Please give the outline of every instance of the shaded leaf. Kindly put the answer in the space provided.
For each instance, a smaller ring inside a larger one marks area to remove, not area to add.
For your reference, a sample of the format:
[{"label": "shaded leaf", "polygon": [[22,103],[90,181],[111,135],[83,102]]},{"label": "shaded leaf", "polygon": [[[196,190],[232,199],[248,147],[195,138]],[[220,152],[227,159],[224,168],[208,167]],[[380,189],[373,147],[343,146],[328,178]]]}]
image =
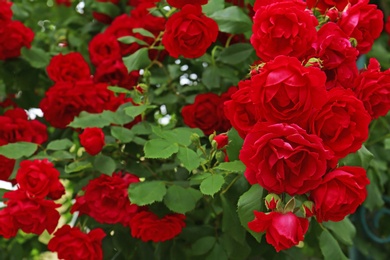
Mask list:
[{"label": "shaded leaf", "polygon": [[148,205],[153,203],[157,201],[159,202],[163,200],[163,198],[167,191],[164,182],[160,181],[147,181],[145,182],[135,183],[131,184],[128,190],[129,196],[131,203],[133,203],[140,206]]},{"label": "shaded leaf", "polygon": [[186,188],[176,185],[174,185],[169,187],[166,195],[164,198],[164,202],[167,207],[171,210],[175,212],[183,214],[190,211],[194,209],[198,200],[202,197],[202,195],[199,191],[192,188]]}]

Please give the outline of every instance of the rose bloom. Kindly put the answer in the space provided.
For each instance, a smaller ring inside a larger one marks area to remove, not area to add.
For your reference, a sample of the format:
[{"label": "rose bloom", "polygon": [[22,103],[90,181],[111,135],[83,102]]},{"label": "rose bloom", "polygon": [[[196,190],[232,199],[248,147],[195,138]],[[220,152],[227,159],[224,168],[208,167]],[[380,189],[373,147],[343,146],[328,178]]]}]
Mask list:
[{"label": "rose bloom", "polygon": [[11,21],[13,14],[11,7],[13,3],[12,2],[4,1],[0,1],[0,26],[4,26],[7,23]]},{"label": "rose bloom", "polygon": [[93,155],[100,153],[103,148],[105,144],[105,136],[101,128],[94,127],[92,128],[88,128],[84,129],[83,133],[79,135],[80,142],[81,144],[85,149],[88,154]]},{"label": "rose bloom", "polygon": [[369,183],[369,179],[367,178],[365,169],[360,167],[348,166],[342,166],[326,174],[321,184],[311,192],[310,199],[314,202],[316,219],[320,223],[324,221],[335,221],[335,222],[343,220],[347,215],[355,212],[358,206],[363,203],[367,196],[367,192],[366,187]]},{"label": "rose bloom", "polygon": [[104,174],[99,177],[92,180],[83,188],[84,192],[84,195],[76,197],[76,203],[71,207],[71,212],[79,211],[81,214],[85,214],[93,218],[97,221],[101,223],[113,224],[120,223],[125,226],[127,226],[134,215],[140,208],[136,205],[131,203],[128,196],[128,188],[131,183],[140,182],[137,176],[128,173],[122,174],[119,172],[109,176]]},{"label": "rose bloom", "polygon": [[292,196],[298,194],[304,194],[320,185],[322,178],[326,172],[329,160],[333,158],[333,154],[329,151],[325,149],[321,139],[317,136],[312,134],[307,134],[305,130],[294,124],[273,124],[260,122],[255,125],[253,129],[246,137],[242,148],[239,155],[240,159],[246,166],[245,176],[251,184],[259,183],[263,187],[270,192],[279,194],[285,192]]},{"label": "rose bloom", "polygon": [[106,235],[101,228],[97,228],[92,230],[86,234],[82,232],[78,227],[70,227],[69,225],[65,225],[56,231],[53,238],[49,241],[48,245],[48,249],[53,252],[57,252],[58,258],[66,260],[71,260],[75,259],[82,260],[103,260],[102,240]]},{"label": "rose bloom", "polygon": [[7,210],[12,217],[14,225],[26,233],[33,233],[39,235],[46,229],[50,234],[54,231],[59,221],[60,215],[56,209],[58,207],[62,205],[56,204],[51,200],[39,199],[31,199],[24,190],[20,190],[11,191],[4,194],[4,198],[9,199],[6,202]]},{"label": "rose bloom", "polygon": [[318,33],[318,37],[313,47],[316,49],[316,55],[322,62],[322,70],[326,72],[327,78],[326,87],[328,90],[335,87],[353,88],[353,83],[358,74],[358,69],[356,65],[357,57],[359,53],[352,45],[348,37],[340,28],[336,23],[328,22],[319,29]]},{"label": "rose bloom", "polygon": [[136,238],[140,239],[144,242],[152,241],[156,243],[157,242],[163,242],[172,239],[178,235],[186,225],[184,221],[186,217],[182,214],[174,214],[166,215],[160,219],[156,214],[148,211],[143,211],[138,213],[134,216],[130,222],[131,235]]},{"label": "rose bloom", "polygon": [[89,66],[80,53],[76,52],[74,52],[63,55],[61,53],[53,57],[50,62],[46,69],[49,77],[51,79],[55,82],[73,82],[81,80],[88,80],[90,77],[90,71]]},{"label": "rose bloom", "polygon": [[63,5],[67,7],[70,7],[72,3],[71,4],[71,0],[55,0],[55,3],[58,5]]},{"label": "rose bloom", "polygon": [[88,48],[90,58],[93,65],[97,66],[106,60],[118,60],[122,58],[121,55],[119,42],[117,41],[116,37],[110,34],[106,33],[100,33],[95,35],[89,43]]},{"label": "rose bloom", "polygon": [[57,169],[55,169],[53,164],[46,159],[42,160],[35,160],[31,161],[27,160],[22,161],[16,175],[16,180],[18,184],[19,188],[27,193],[29,197],[34,198],[43,199],[47,196],[55,200],[60,198],[65,192],[64,186],[60,183],[59,179],[60,173]]},{"label": "rose bloom", "polygon": [[318,21],[310,11],[306,10],[306,6],[304,2],[287,1],[283,1],[260,7],[256,12],[253,21],[253,25],[252,29],[253,33],[250,40],[258,56],[264,61],[268,61],[273,59],[279,55],[294,56],[292,57],[303,58],[311,48],[312,43],[315,41],[317,33],[316,28]]},{"label": "rose bloom", "polygon": [[376,59],[372,58],[369,60],[369,64],[366,70],[364,70],[360,73],[355,81],[355,86],[354,91],[356,95],[363,103],[365,108],[371,116],[372,119],[375,119],[381,116],[385,116],[390,109],[390,70],[388,70],[381,72],[379,63]]},{"label": "rose bloom", "polygon": [[357,0],[306,0],[307,7],[311,9],[313,8],[317,8],[319,10],[323,13],[329,9],[333,8],[333,7],[337,8],[337,10],[342,11],[343,11],[345,7],[349,4],[355,4],[359,1]]},{"label": "rose bloom", "polygon": [[21,51],[22,47],[30,48],[32,42],[34,38],[34,32],[29,28],[19,21],[12,21],[0,26],[0,60],[4,60],[21,56]]},{"label": "rose bloom", "polygon": [[185,6],[186,4],[199,5],[204,5],[208,3],[208,0],[194,0],[190,1],[186,0],[167,0],[167,3],[173,7],[177,8],[181,8]]},{"label": "rose bloom", "polygon": [[376,39],[380,36],[383,28],[383,14],[381,10],[377,9],[377,5],[373,4],[369,4],[369,0],[358,0],[358,2],[345,10],[342,14],[340,20],[339,18],[338,24],[343,31],[351,38],[357,39],[357,45],[356,47],[360,54],[364,54],[370,51],[374,41]]},{"label": "rose bloom", "polygon": [[337,158],[342,158],[350,153],[354,153],[361,148],[362,144],[368,137],[369,125],[371,121],[371,117],[365,109],[363,103],[355,97],[353,91],[339,88],[329,90],[328,99],[325,105],[312,117],[310,127],[311,132],[322,138],[325,145],[332,150]]},{"label": "rose bloom", "polygon": [[214,20],[205,16],[202,12],[202,6],[189,4],[183,7],[180,11],[172,15],[167,21],[163,37],[162,42],[171,57],[177,58],[181,55],[186,58],[197,58],[201,56],[205,53],[212,43],[216,41],[218,34],[218,25]]},{"label": "rose bloom", "polygon": [[252,77],[251,81],[252,92],[250,97],[254,104],[258,109],[261,118],[269,122],[275,123],[284,122],[297,124],[305,129],[308,119],[315,109],[319,109],[322,105],[326,96],[325,84],[326,78],[325,73],[319,69],[314,67],[304,67],[296,57],[279,56],[272,61],[265,64],[260,73]]},{"label": "rose bloom", "polygon": [[16,160],[12,159],[10,159],[1,155],[0,156],[0,180],[7,181],[11,175],[13,171]]},{"label": "rose bloom", "polygon": [[16,236],[18,229],[14,224],[12,214],[11,216],[7,207],[6,207],[0,210],[0,236],[1,236],[7,239],[11,238]]},{"label": "rose bloom", "polygon": [[305,218],[297,217],[293,212],[288,212],[284,214],[279,212],[274,212],[266,213],[258,211],[254,211],[255,216],[254,220],[248,223],[248,228],[255,232],[266,232],[266,241],[270,244],[275,248],[277,252],[287,249],[299,244],[300,242],[304,240],[304,236],[308,229],[309,221]]}]

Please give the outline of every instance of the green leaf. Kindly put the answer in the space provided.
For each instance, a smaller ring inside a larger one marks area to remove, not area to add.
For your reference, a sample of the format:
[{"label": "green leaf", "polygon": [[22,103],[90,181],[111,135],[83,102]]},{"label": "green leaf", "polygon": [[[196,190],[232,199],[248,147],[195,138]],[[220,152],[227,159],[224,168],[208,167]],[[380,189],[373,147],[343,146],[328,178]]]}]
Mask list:
[{"label": "green leaf", "polygon": [[[232,235],[228,235],[227,233],[223,233],[219,238],[220,242],[227,254],[229,259],[235,260],[250,259],[249,256],[251,252],[251,248],[246,241],[241,242],[241,243]],[[245,234],[245,230],[240,226],[242,231],[244,231],[244,236]]]},{"label": "green leaf", "polygon": [[343,221],[335,222],[330,221],[328,222],[324,222],[323,225],[331,231],[338,239],[338,240],[347,245],[352,245],[353,243],[353,238],[355,237],[356,233],[356,229],[348,217],[347,217],[342,220]]},{"label": "green leaf", "polygon": [[153,139],[148,141],[147,141],[144,147],[145,157],[148,158],[158,158],[165,159],[169,158],[172,154],[177,153],[179,150],[178,144],[172,143],[163,139]]},{"label": "green leaf", "polygon": [[242,227],[236,211],[235,201],[234,203],[223,194],[220,195],[221,199],[223,211],[222,222],[222,231],[227,235],[231,237],[239,243],[243,245],[246,244],[245,237],[246,237],[246,233],[244,229]]},{"label": "green leaf", "polygon": [[203,194],[212,196],[222,188],[222,186],[225,182],[224,176],[216,174],[213,174],[203,180],[200,185],[200,190]]},{"label": "green leaf", "polygon": [[244,172],[246,168],[246,167],[242,162],[237,160],[238,161],[234,161],[221,163],[216,167],[213,169],[217,169],[229,172],[245,173]]},{"label": "green leaf", "polygon": [[348,259],[343,253],[337,241],[332,235],[329,231],[324,230],[321,234],[319,239],[319,243],[321,251],[324,257],[324,260],[346,260]]},{"label": "green leaf", "polygon": [[225,5],[225,1],[223,0],[215,0],[211,1],[207,1],[209,2],[207,4],[202,6],[202,11],[206,16],[210,16],[213,13],[220,10],[224,9]]},{"label": "green leaf", "polygon": [[201,255],[205,254],[211,250],[214,246],[216,242],[216,238],[214,237],[208,236],[198,239],[192,246],[192,255]]},{"label": "green leaf", "polygon": [[199,191],[192,188],[185,188],[177,185],[173,185],[168,188],[168,189],[166,194],[164,198],[164,202],[167,207],[174,212],[183,214],[190,211],[194,209],[198,200],[202,197],[202,195]]},{"label": "green leaf", "polygon": [[153,203],[157,201],[158,202],[162,202],[163,198],[167,191],[164,182],[160,181],[146,181],[144,182],[131,184],[128,191],[131,203],[133,203],[140,206],[148,205]]},{"label": "green leaf", "polygon": [[244,11],[240,8],[236,6],[232,6],[216,12],[210,15],[210,18],[214,19],[217,23],[219,27],[219,31],[228,33],[237,34],[241,34],[252,30],[252,21]]},{"label": "green leaf", "polygon": [[73,155],[70,153],[66,151],[60,150],[53,152],[50,156],[56,160],[63,160],[70,159],[74,159],[74,155]]},{"label": "green leaf", "polygon": [[102,128],[111,124],[112,122],[111,123],[112,116],[107,116],[111,113],[109,112],[114,113],[110,111],[105,111],[102,113],[98,114],[94,114],[83,111],[76,117],[74,119],[68,126],[75,128],[79,128],[96,127]]},{"label": "green leaf", "polygon": [[111,129],[111,135],[123,143],[128,143],[132,141],[134,137],[134,133],[130,130],[124,127],[116,126],[112,126]]},{"label": "green leaf", "polygon": [[138,44],[142,46],[142,45],[146,46],[150,45],[144,41],[137,38],[133,36],[124,36],[117,39],[117,40],[122,43],[127,44],[137,43]]},{"label": "green leaf", "polygon": [[47,150],[64,150],[68,149],[73,146],[73,142],[68,139],[58,139],[60,140],[55,140],[50,142],[47,146]]},{"label": "green leaf", "polygon": [[22,58],[29,62],[32,67],[37,68],[46,68],[50,61],[50,55],[45,51],[41,49],[34,47],[29,48],[31,49],[23,48],[21,50],[21,54]]},{"label": "green leaf", "polygon": [[199,135],[200,137],[204,136],[203,132],[199,129],[195,128],[179,127],[172,130],[165,130],[160,127],[154,127],[153,125],[152,129],[153,133],[166,140],[173,143],[177,143],[185,146],[189,146],[191,143],[191,135],[195,133]]},{"label": "green leaf", "polygon": [[225,251],[221,245],[217,242],[214,246],[211,251],[205,258],[205,260],[228,260],[228,257]]},{"label": "green leaf", "polygon": [[253,212],[254,210],[261,211],[263,210],[264,206],[263,198],[264,190],[260,185],[256,184],[251,186],[251,188],[240,196],[238,203],[238,208],[237,212],[242,226],[260,243],[263,233],[258,233],[254,232],[248,228],[248,222],[254,220],[254,216]]},{"label": "green leaf", "polygon": [[151,62],[148,55],[148,48],[141,48],[134,53],[122,59],[129,73],[130,72],[136,70],[142,69],[148,66]]},{"label": "green leaf", "polygon": [[374,156],[373,155],[364,145],[358,151],[352,154],[347,155],[347,156],[339,161],[340,165],[356,166],[360,166],[366,169],[367,169],[370,163]]},{"label": "green leaf", "polygon": [[389,150],[390,150],[390,138],[388,138],[384,140],[384,149]]},{"label": "green leaf", "polygon": [[120,14],[120,10],[118,6],[117,5],[110,2],[98,2],[94,1],[92,5],[92,10],[96,12],[105,14],[111,17],[115,17],[119,15]]},{"label": "green leaf", "polygon": [[252,45],[248,43],[236,43],[238,44],[231,45],[220,53],[218,58],[217,60],[222,62],[225,63],[235,65],[240,63],[248,59],[254,52],[254,50]]},{"label": "green leaf", "polygon": [[124,109],[126,114],[134,118],[139,115],[141,114],[149,108],[154,108],[157,106],[145,105],[142,105],[138,106],[131,106],[127,107]]},{"label": "green leaf", "polygon": [[229,144],[227,148],[227,153],[230,161],[234,161],[239,160],[239,154],[243,144],[243,140],[239,135],[237,131],[233,128],[228,132]]},{"label": "green leaf", "polygon": [[370,182],[368,186],[367,187],[367,192],[368,194],[366,200],[365,200],[363,205],[368,209],[371,211],[383,207],[384,203],[385,203],[382,196],[382,193],[378,178],[377,179],[378,173],[379,172],[375,172],[371,167],[367,171],[367,177],[369,178]]},{"label": "green leaf", "polygon": [[191,172],[193,170],[197,168],[200,164],[200,158],[198,154],[194,151],[186,147],[179,147],[179,152],[178,150],[177,156],[180,161],[187,170]]},{"label": "green leaf", "polygon": [[100,172],[111,176],[114,171],[115,171],[116,167],[116,162],[111,157],[101,154],[100,154],[96,156],[93,164],[94,168]]},{"label": "green leaf", "polygon": [[24,142],[18,142],[16,143],[11,143],[4,145],[0,146],[0,155],[2,155],[10,159],[18,159],[24,157],[28,157],[35,153],[38,147],[38,145],[34,143]]},{"label": "green leaf", "polygon": [[220,78],[218,75],[218,67],[214,66],[209,66],[203,70],[202,77],[202,81],[206,88],[210,90],[213,89],[220,89]]},{"label": "green leaf", "polygon": [[132,94],[133,92],[127,89],[121,87],[115,86],[110,86],[107,88],[115,93],[121,93],[128,94]]},{"label": "green leaf", "polygon": [[137,33],[141,34],[141,35],[146,37],[155,38],[155,35],[149,31],[148,31],[143,28],[135,28],[131,31],[133,31],[133,33]]},{"label": "green leaf", "polygon": [[68,173],[79,172],[86,169],[91,168],[92,168],[92,164],[90,162],[86,161],[75,161],[77,162],[73,162],[65,166],[65,173]]}]

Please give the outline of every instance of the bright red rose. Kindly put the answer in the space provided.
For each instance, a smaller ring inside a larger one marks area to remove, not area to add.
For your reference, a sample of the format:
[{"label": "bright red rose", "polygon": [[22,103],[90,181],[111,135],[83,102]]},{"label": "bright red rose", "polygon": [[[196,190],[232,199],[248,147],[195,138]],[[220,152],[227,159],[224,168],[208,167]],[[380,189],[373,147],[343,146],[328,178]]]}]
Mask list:
[{"label": "bright red rose", "polygon": [[386,115],[390,109],[390,70],[388,70],[381,72],[379,62],[375,59],[371,57],[368,67],[360,73],[355,81],[355,86],[354,90],[357,96],[363,103],[365,108],[373,119]]},{"label": "bright red rose", "polygon": [[353,88],[353,83],[358,74],[358,69],[356,65],[357,57],[359,53],[352,45],[348,37],[340,28],[337,24],[330,22],[322,26],[318,32],[318,37],[314,45],[316,51],[316,55],[322,62],[322,70],[326,72],[327,78],[326,87],[328,90],[335,87]]},{"label": "bright red rose", "polygon": [[100,33],[93,37],[89,43],[88,48],[90,58],[93,65],[97,66],[106,60],[118,60],[122,58],[121,55],[120,46],[115,36],[107,33]]},{"label": "bright red rose", "polygon": [[[114,18],[105,13],[93,12],[92,14],[95,20],[96,20],[102,23],[108,24],[112,22],[113,19]],[[110,3],[114,5],[118,5],[119,4],[119,0],[94,0],[97,2]]]},{"label": "bright red rose", "polygon": [[326,172],[329,160],[333,158],[332,153],[324,148],[322,141],[318,136],[311,134],[307,134],[305,130],[294,124],[290,125],[286,124],[273,124],[258,122],[246,137],[242,148],[240,152],[240,159],[246,166],[245,176],[251,184],[259,183],[263,187],[270,192],[279,194],[285,192],[292,196],[298,194],[303,194],[317,187],[321,182],[323,177]]},{"label": "bright red rose", "polygon": [[156,214],[148,211],[141,211],[134,216],[130,222],[131,235],[136,238],[140,239],[144,242],[152,241],[156,243],[157,242],[163,242],[172,239],[178,235],[186,225],[184,221],[186,217],[182,214],[174,214],[166,215],[160,219]]},{"label": "bright red rose", "polygon": [[10,214],[7,207],[5,208],[0,210],[0,236],[1,236],[7,239],[11,238],[16,236],[18,229],[15,225],[13,221],[13,217]]},{"label": "bright red rose", "polygon": [[7,23],[11,21],[13,14],[12,9],[11,11],[12,2],[4,1],[0,1],[0,26],[4,26]]},{"label": "bright red rose", "polygon": [[80,53],[76,52],[74,52],[63,55],[61,53],[53,57],[50,62],[46,69],[49,77],[51,79],[55,82],[73,82],[81,80],[86,80],[90,79],[90,69],[88,64]]},{"label": "bright red rose", "polygon": [[258,9],[253,19],[254,23],[252,29],[253,33],[250,40],[258,56],[264,61],[268,61],[273,59],[279,55],[294,56],[292,57],[302,58],[312,49],[311,44],[315,41],[317,33],[316,28],[318,22],[314,15],[309,11],[305,9],[306,7],[305,3],[292,1],[283,1],[264,6]]},{"label": "bright red rose", "polygon": [[217,149],[221,149],[228,145],[229,140],[227,134],[225,133],[221,134],[220,134],[214,137],[213,140],[216,141],[217,145]]},{"label": "bright red rose", "polygon": [[369,4],[369,0],[358,0],[358,2],[345,10],[342,14],[338,22],[340,27],[348,36],[357,40],[357,45],[356,47],[360,54],[364,54],[370,51],[373,44],[374,40],[378,38],[382,31],[383,27],[383,14],[381,10],[377,9],[377,5],[373,4]]},{"label": "bright red rose", "polygon": [[105,144],[105,136],[101,128],[93,127],[95,128],[88,128],[84,129],[83,133],[79,135],[80,142],[81,144],[85,149],[88,154],[93,155],[100,153],[103,148]]},{"label": "bright red rose", "polygon": [[12,217],[15,227],[19,228],[23,231],[27,233],[32,233],[40,235],[46,229],[50,234],[54,231],[58,223],[60,215],[56,209],[61,204],[55,204],[52,200],[36,199],[32,199],[22,190],[17,190],[15,191],[11,191],[4,194],[4,198],[8,198],[7,205],[7,210]]},{"label": "bright red rose", "polygon": [[357,0],[306,0],[306,5],[307,3],[308,8],[313,9],[311,8],[316,8],[322,12],[323,13],[328,10],[334,7],[338,9],[336,10],[343,11],[345,7],[347,7],[348,4],[355,4],[359,1]]},{"label": "bright red rose", "polygon": [[366,187],[369,183],[369,179],[367,178],[365,169],[360,167],[348,166],[342,166],[326,174],[320,186],[313,190],[310,195],[310,199],[314,202],[316,219],[320,223],[324,221],[335,221],[335,222],[343,220],[347,215],[355,212],[358,206],[363,203],[367,196],[367,192]]},{"label": "bright red rose", "polygon": [[174,14],[168,19],[163,37],[162,42],[171,57],[177,58],[181,55],[186,58],[198,58],[204,54],[212,43],[216,41],[218,34],[218,25],[213,19],[209,18],[203,14],[201,6],[188,4],[183,7],[180,11]]},{"label": "bright red rose", "polygon": [[278,123],[283,122],[297,124],[305,129],[308,119],[315,109],[319,109],[322,105],[326,96],[325,84],[326,78],[325,73],[319,69],[314,67],[304,67],[296,57],[279,56],[272,61],[265,64],[260,73],[252,77],[251,81],[252,92],[251,99],[258,109],[260,117],[271,123]]},{"label": "bright red rose", "polygon": [[13,171],[16,160],[7,158],[1,155],[0,156],[0,180],[2,180],[7,181],[11,175]]},{"label": "bright red rose", "polygon": [[186,0],[167,0],[167,3],[173,7],[177,8],[181,8],[185,6],[186,4],[199,5],[204,5],[208,3],[208,0],[194,0],[190,1]]},{"label": "bright red rose", "polygon": [[333,88],[328,93],[328,99],[325,105],[312,117],[310,127],[311,132],[322,138],[324,144],[334,152],[335,157],[342,158],[350,153],[354,153],[361,148],[362,144],[368,137],[369,125],[371,121],[371,117],[365,109],[363,103],[358,99],[357,99],[352,91],[339,88]]},{"label": "bright red rose", "polygon": [[102,260],[103,258],[102,244],[102,240],[106,235],[102,229],[98,228],[92,230],[87,234],[83,233],[78,227],[70,227],[69,225],[65,225],[56,231],[53,238],[49,241],[48,245],[48,249],[53,252],[57,252],[59,259],[70,260],[76,259],[81,260]]},{"label": "bright red rose", "polygon": [[60,198],[65,192],[64,186],[60,183],[59,179],[60,173],[57,169],[55,169],[53,164],[46,159],[42,160],[32,160],[34,161],[25,160],[20,163],[20,167],[17,172],[16,179],[20,189],[26,192],[29,197],[32,198],[44,199],[47,196],[55,200]]},{"label": "bright red rose", "polygon": [[138,176],[126,173],[122,177],[122,173],[115,173],[111,176],[105,175],[104,174],[97,178],[92,180],[83,188],[84,192],[84,195],[76,197],[76,203],[71,207],[71,212],[79,211],[81,214],[85,214],[93,218],[97,221],[101,223],[113,224],[120,223],[125,226],[127,226],[134,215],[140,208],[136,205],[131,203],[128,196],[128,188],[131,183],[139,182]]},{"label": "bright red rose", "polygon": [[266,241],[270,244],[275,248],[277,252],[287,249],[299,244],[299,242],[304,241],[304,236],[308,229],[309,224],[308,220],[304,218],[298,217],[292,212],[288,212],[284,214],[279,212],[274,212],[266,213],[258,211],[254,211],[255,216],[254,220],[248,223],[248,228],[255,232],[266,232]]},{"label": "bright red rose", "polygon": [[261,7],[266,6],[273,4],[277,2],[294,2],[301,3],[304,1],[300,0],[255,0],[254,7],[253,5],[253,10],[256,11],[261,8]]},{"label": "bright red rose", "polygon": [[15,58],[20,56],[22,47],[30,48],[32,42],[34,38],[34,32],[29,28],[19,21],[12,21],[0,26],[0,60],[5,60],[11,58]]}]

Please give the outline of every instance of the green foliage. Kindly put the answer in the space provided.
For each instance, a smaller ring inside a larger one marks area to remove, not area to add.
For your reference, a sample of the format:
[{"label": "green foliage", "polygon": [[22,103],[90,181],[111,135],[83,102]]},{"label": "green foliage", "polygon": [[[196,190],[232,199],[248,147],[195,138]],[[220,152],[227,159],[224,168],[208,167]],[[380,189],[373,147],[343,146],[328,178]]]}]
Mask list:
[{"label": "green foliage", "polygon": [[134,53],[122,59],[126,67],[129,72],[140,69],[142,69],[149,65],[151,61],[150,60],[148,54],[148,48],[141,48]]},{"label": "green foliage", "polygon": [[329,231],[324,230],[321,234],[319,238],[321,252],[323,253],[324,259],[325,260],[336,260],[334,259],[342,260],[346,260],[348,259],[344,254],[341,249],[337,241],[332,235]]},{"label": "green foliage", "polygon": [[27,157],[32,155],[37,149],[38,145],[34,143],[22,142],[19,142],[15,143],[11,143],[4,145],[0,146],[0,155],[2,155],[8,158],[13,159],[19,159],[23,157]]},{"label": "green foliage", "polygon": [[223,32],[235,34],[244,33],[250,31],[252,26],[252,22],[248,15],[244,13],[242,9],[236,6],[231,6],[213,13],[209,16],[213,19],[218,23],[219,30]]},{"label": "green foliage", "polygon": [[192,210],[195,208],[197,202],[201,199],[202,195],[198,190],[191,188],[186,188],[176,185],[171,185],[168,189],[166,194],[164,198],[164,203],[168,208],[174,212],[181,213],[183,214]]},{"label": "green foliage", "polygon": [[154,139],[147,141],[144,147],[145,157],[148,158],[157,158],[166,159],[168,158],[179,151],[179,147],[176,143],[172,143],[166,140],[162,139]]},{"label": "green foliage", "polygon": [[114,171],[115,171],[116,167],[116,163],[114,159],[108,156],[101,154],[100,154],[96,156],[93,163],[94,168],[100,172],[111,176]]},{"label": "green foliage", "polygon": [[334,236],[336,236],[338,240],[344,244],[351,246],[353,243],[353,239],[356,235],[356,231],[355,227],[352,223],[348,217],[347,216],[344,220],[337,222],[331,222],[331,221],[323,223],[324,226],[331,231]]},{"label": "green foliage", "polygon": [[159,202],[163,200],[163,198],[167,191],[164,182],[160,181],[150,181],[148,182],[134,183],[130,185],[129,190],[129,197],[131,202],[140,206],[148,205],[158,201]]},{"label": "green foliage", "polygon": [[212,196],[220,190],[225,182],[224,177],[221,175],[215,174],[211,174],[202,181],[200,185],[200,190],[203,194]]}]

